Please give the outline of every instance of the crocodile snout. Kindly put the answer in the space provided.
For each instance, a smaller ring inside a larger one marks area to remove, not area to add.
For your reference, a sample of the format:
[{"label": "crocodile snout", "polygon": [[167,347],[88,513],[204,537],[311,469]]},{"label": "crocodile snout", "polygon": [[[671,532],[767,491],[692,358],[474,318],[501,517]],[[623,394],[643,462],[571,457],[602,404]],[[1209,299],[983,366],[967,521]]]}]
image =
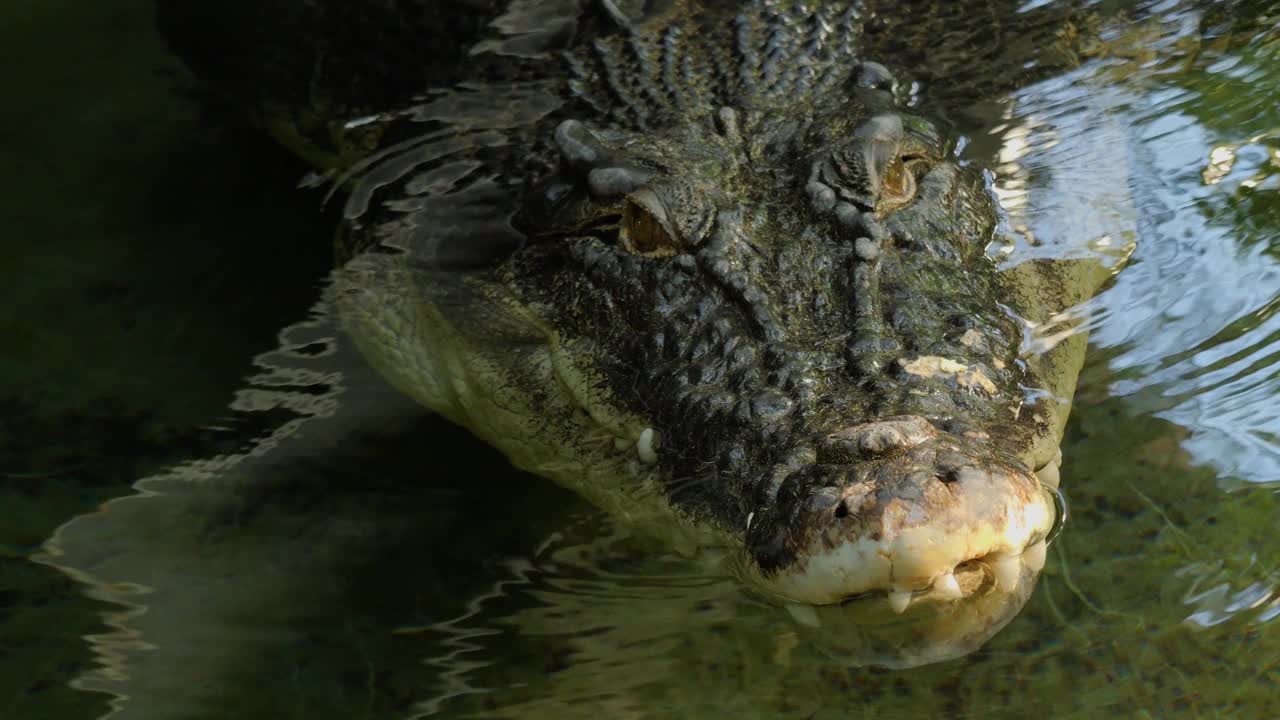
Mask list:
[{"label": "crocodile snout", "polygon": [[892,609],[901,613],[916,597],[927,596],[942,601],[959,599],[982,585],[983,576],[1008,591],[1021,581],[1024,565],[1034,573],[1043,566],[1045,541],[1054,525],[1057,512],[1054,498],[1034,472],[996,454],[989,440],[941,431],[921,416],[899,416],[848,427],[824,436],[812,465],[797,470],[783,482],[777,504],[749,534],[748,543],[764,583],[776,594],[793,602],[824,605],[884,592]]}]

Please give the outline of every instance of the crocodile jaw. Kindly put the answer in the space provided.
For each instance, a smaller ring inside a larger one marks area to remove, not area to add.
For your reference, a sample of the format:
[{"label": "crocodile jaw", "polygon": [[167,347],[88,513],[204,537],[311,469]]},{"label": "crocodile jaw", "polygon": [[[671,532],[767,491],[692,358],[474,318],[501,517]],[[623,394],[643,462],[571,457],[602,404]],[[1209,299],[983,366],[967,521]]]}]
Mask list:
[{"label": "crocodile jaw", "polygon": [[913,527],[899,533],[853,538],[830,547],[824,539],[815,540],[800,555],[805,558],[791,571],[761,578],[772,593],[791,601],[815,605],[841,604],[871,596],[885,597],[889,608],[900,614],[915,600],[948,601],[960,600],[983,585],[982,576],[989,577],[999,592],[1014,592],[1022,582],[1023,567],[1037,574],[1045,562],[1045,537],[1054,523],[1055,510],[1047,496],[1042,501],[1023,506],[1005,524],[985,523],[974,525],[962,532],[938,526]]},{"label": "crocodile jaw", "polygon": [[789,602],[816,605],[842,604],[870,594],[885,594],[890,608],[902,613],[916,596],[948,601],[961,599],[981,585],[973,576],[978,568],[1002,591],[1014,591],[1025,565],[1035,574],[1044,564],[1045,544],[1057,521],[1056,473],[1031,472],[995,446],[985,434],[956,434],[940,431],[921,416],[897,416],[857,425],[829,435],[823,444],[789,472],[771,504],[754,513],[746,534],[749,574],[770,593]]}]

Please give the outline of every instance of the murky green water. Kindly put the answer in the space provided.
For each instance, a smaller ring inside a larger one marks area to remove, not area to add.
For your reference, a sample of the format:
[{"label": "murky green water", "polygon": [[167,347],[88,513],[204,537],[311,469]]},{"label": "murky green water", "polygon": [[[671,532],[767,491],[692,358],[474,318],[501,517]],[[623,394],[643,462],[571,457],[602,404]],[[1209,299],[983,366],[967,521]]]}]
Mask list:
[{"label": "murky green water", "polygon": [[391,393],[337,336],[320,301],[332,223],[317,194],[295,190],[301,166],[202,104],[191,79],[154,36],[146,3],[21,2],[0,9],[0,49],[6,107],[0,154],[10,182],[0,202],[8,260],[0,299],[0,718],[75,718],[368,717],[878,717],[1272,717],[1280,715],[1280,497],[1280,36],[1275,3],[1242,3],[1207,17],[1191,3],[1144,4],[1144,21],[1105,29],[1081,68],[952,111],[971,134],[965,155],[996,169],[1014,253],[1062,242],[1137,250],[1112,287],[1088,305],[1093,350],[1066,439],[1063,482],[1073,515],[1025,612],[981,651],[965,659],[903,671],[840,667],[807,648],[788,615],[750,601],[728,580],[708,576],[543,481],[511,472],[499,456]]}]

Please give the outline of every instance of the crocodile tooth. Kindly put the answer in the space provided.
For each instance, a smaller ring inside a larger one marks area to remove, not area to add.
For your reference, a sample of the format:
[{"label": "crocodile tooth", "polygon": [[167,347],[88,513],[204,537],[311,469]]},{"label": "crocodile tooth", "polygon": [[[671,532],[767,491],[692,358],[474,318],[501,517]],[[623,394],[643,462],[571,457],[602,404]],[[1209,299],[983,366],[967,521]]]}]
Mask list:
[{"label": "crocodile tooth", "polygon": [[906,610],[912,598],[912,592],[909,590],[896,590],[891,590],[887,593],[888,603],[893,612],[900,614]]},{"label": "crocodile tooth", "polygon": [[1042,539],[1028,547],[1023,553],[1022,557],[1030,569],[1037,572],[1043,568],[1046,560],[1046,544]]},{"label": "crocodile tooth", "polygon": [[1060,472],[1058,466],[1051,462],[1035,473],[1042,484],[1054,488],[1058,488],[1060,483]]},{"label": "crocodile tooth", "polygon": [[1052,464],[1060,468],[1062,464],[1063,460],[1063,453],[1060,447],[1056,452],[1054,457],[1052,461]]},{"label": "crocodile tooth", "polygon": [[749,531],[754,517],[754,512],[750,512],[747,517],[746,522],[746,530]]},{"label": "crocodile tooth", "polygon": [[990,562],[990,566],[994,573],[1000,588],[1011,592],[1016,587],[1021,575],[1021,560],[1019,556],[1012,555],[993,558]]},{"label": "crocodile tooth", "polygon": [[655,432],[653,428],[645,428],[641,433],[637,442],[636,447],[639,459],[646,464],[654,464],[658,461],[655,449]]},{"label": "crocodile tooth", "polygon": [[821,627],[821,622],[813,606],[796,603],[787,603],[786,608],[792,617],[797,623],[810,627],[818,628]]},{"label": "crocodile tooth", "polygon": [[939,596],[945,599],[953,600],[960,599],[963,594],[953,573],[946,573],[938,578],[934,583],[934,587]]}]

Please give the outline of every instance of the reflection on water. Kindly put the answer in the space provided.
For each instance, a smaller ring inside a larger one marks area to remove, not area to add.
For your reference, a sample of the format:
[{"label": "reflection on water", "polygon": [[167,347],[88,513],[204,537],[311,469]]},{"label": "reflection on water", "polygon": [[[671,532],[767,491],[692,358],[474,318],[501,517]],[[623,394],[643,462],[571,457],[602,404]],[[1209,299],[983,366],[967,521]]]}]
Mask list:
[{"label": "reflection on water", "polygon": [[1009,262],[1040,256],[1057,257],[1087,249],[1132,258],[1112,289],[1086,306],[1092,343],[1105,350],[1116,375],[1109,392],[1131,398],[1130,407],[1166,418],[1193,431],[1184,444],[1200,462],[1215,466],[1226,484],[1280,482],[1280,404],[1269,402],[1280,390],[1274,366],[1280,326],[1275,315],[1280,276],[1276,237],[1277,148],[1280,119],[1264,99],[1280,89],[1275,68],[1280,56],[1275,39],[1262,36],[1221,58],[1206,47],[1198,71],[1186,71],[1188,48],[1200,48],[1202,30],[1192,13],[1170,13],[1143,30],[1129,30],[1144,42],[1140,66],[1122,52],[1017,94],[998,132],[1002,134],[997,189],[1010,216]]},{"label": "reflection on water", "polygon": [[1192,431],[1184,445],[1198,461],[1214,466],[1225,482],[1280,483],[1280,404],[1273,401],[1280,389],[1276,366],[1280,319],[1275,317],[1280,279],[1277,233],[1277,166],[1270,163],[1280,145],[1280,119],[1265,98],[1280,90],[1280,78],[1274,69],[1280,60],[1280,45],[1274,39],[1245,46],[1223,59],[1208,58],[1207,72],[1182,75],[1151,89],[1130,111],[1130,120],[1151,169],[1132,185],[1141,208],[1142,234],[1134,270],[1123,274],[1107,298],[1110,317],[1094,336],[1095,343],[1114,350],[1110,363],[1119,374],[1110,391],[1132,398],[1132,407],[1167,418]]},{"label": "reflection on water", "polygon": [[[89,595],[110,604],[103,631],[87,637],[100,665],[75,681],[78,688],[109,694],[117,717],[321,717],[715,717],[774,718],[1023,716],[1041,708],[1055,716],[1264,717],[1280,714],[1273,676],[1280,657],[1280,497],[1280,312],[1280,73],[1280,42],[1272,24],[1199,14],[1190,4],[1159,3],[1134,25],[1108,29],[1084,66],[975,106],[967,156],[997,170],[995,185],[1006,203],[1007,263],[1039,254],[1103,253],[1127,265],[1108,290],[1080,311],[1096,349],[1082,382],[1064,451],[1063,485],[1074,513],[1025,612],[982,650],[967,658],[902,672],[837,664],[804,639],[809,629],[693,561],[676,558],[544,482],[509,471],[501,459],[401,400],[365,369],[319,308],[314,319],[290,328],[234,408],[242,415],[290,418],[245,451],[184,465],[139,483],[139,493],[72,520],[49,542],[44,559],[81,581]],[[1266,6],[1242,5],[1256,21]]]}]

